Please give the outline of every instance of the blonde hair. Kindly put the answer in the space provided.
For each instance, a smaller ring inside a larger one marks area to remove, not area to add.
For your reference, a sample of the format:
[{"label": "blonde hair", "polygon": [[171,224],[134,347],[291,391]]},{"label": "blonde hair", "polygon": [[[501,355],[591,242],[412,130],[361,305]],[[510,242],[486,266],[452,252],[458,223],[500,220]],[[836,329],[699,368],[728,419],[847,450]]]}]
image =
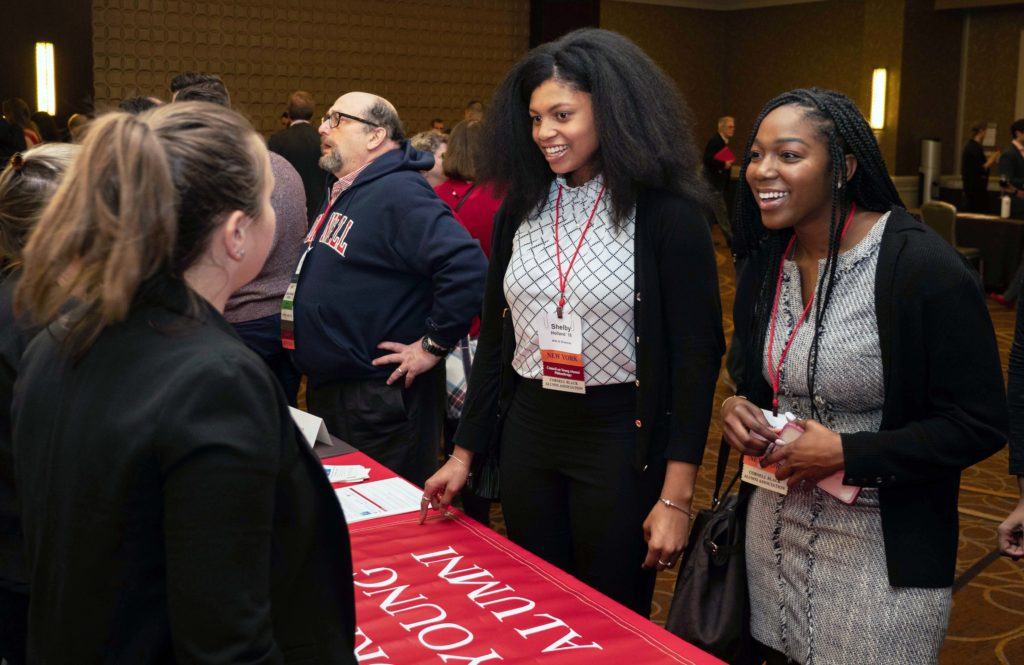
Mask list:
[{"label": "blonde hair", "polygon": [[75,169],[65,178],[36,227],[24,250],[24,271],[16,293],[16,306],[27,311],[39,325],[49,324],[70,308],[65,344],[76,355],[86,350],[106,327],[125,319],[143,282],[160,275],[179,279],[206,251],[211,235],[229,213],[238,209],[257,220],[261,213],[261,193],[267,178],[265,148],[247,120],[230,109],[203,102],[183,102],[158,107],[137,116],[121,112],[110,113],[92,122]]},{"label": "blonde hair", "polygon": [[79,146],[61,143],[52,143],[39,146],[24,153],[16,154],[0,175],[0,257],[12,266],[21,263],[22,252],[29,233],[36,225],[44,208],[53,196],[61,180],[70,167],[75,156],[79,150]]},{"label": "blonde hair", "polygon": [[431,129],[416,134],[409,139],[412,146],[416,149],[421,151],[433,153],[443,144],[447,143],[448,139],[446,135],[436,129]]}]

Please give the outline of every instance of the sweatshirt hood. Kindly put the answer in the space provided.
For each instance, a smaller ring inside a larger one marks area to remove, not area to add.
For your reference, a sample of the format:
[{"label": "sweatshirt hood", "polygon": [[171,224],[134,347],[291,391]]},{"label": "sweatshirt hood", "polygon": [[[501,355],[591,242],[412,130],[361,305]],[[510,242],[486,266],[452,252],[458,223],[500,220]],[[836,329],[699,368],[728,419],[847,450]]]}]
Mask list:
[{"label": "sweatshirt hood", "polygon": [[400,143],[396,149],[386,152],[375,160],[361,173],[353,184],[354,187],[370,182],[388,174],[400,171],[423,171],[431,169],[435,163],[433,153],[416,150],[407,140]]}]

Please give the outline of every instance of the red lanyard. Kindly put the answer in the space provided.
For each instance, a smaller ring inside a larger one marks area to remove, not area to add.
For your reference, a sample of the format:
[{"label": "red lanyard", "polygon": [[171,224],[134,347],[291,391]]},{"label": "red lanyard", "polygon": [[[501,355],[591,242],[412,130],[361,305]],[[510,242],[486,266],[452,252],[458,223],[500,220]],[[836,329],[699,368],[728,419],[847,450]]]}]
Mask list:
[{"label": "red lanyard", "polygon": [[565,292],[568,278],[600,203],[605,191],[605,185],[601,187],[593,208],[588,218],[565,273],[563,274],[561,266],[561,256],[559,240],[560,205],[563,187],[559,184],[556,205],[554,227],[556,262],[558,272],[560,296],[556,311],[557,316],[561,319],[563,315],[563,308],[566,301]]},{"label": "red lanyard", "polygon": [[[793,248],[796,238],[795,233],[789,241],[780,261],[773,305],[771,314],[769,336],[767,352],[768,356],[768,369],[773,391],[772,405],[774,414],[777,415],[778,409],[778,395],[781,383],[781,371],[791,346],[800,328],[808,315],[814,300],[815,294],[812,294],[787,341],[784,346],[778,364],[772,362],[776,326],[776,322],[781,292],[781,286],[785,261]],[[856,210],[855,204],[851,204],[851,209],[841,232],[841,241],[845,236]]]}]

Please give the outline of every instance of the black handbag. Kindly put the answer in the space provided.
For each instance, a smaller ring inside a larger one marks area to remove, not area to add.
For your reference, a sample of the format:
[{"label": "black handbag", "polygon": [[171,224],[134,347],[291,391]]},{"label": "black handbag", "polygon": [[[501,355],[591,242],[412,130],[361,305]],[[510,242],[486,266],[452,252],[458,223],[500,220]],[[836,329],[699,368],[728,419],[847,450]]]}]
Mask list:
[{"label": "black handbag", "polygon": [[753,639],[750,633],[750,611],[745,561],[745,533],[747,508],[752,487],[741,483],[737,493],[729,494],[741,475],[742,463],[722,495],[721,490],[728,464],[729,447],[723,438],[720,446],[712,505],[697,514],[683,557],[665,627],[686,641],[734,665],[759,664]]}]

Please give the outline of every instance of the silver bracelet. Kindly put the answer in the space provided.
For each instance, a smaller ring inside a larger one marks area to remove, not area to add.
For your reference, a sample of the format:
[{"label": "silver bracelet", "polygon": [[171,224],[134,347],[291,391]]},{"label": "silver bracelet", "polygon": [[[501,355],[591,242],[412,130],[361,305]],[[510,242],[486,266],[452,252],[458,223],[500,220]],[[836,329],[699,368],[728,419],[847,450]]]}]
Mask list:
[{"label": "silver bracelet", "polygon": [[731,399],[736,398],[747,399],[745,396],[737,394],[728,396],[724,399],[720,406],[720,410],[724,409],[724,408],[730,398]]},{"label": "silver bracelet", "polygon": [[[448,455],[449,459],[453,459],[468,469],[469,467],[467,463],[462,460],[452,453]],[[466,478],[472,477],[472,473],[471,470]]]},{"label": "silver bracelet", "polygon": [[669,499],[663,497],[658,500],[668,507],[673,508],[685,514],[693,521],[694,517],[690,511],[684,508],[680,505],[674,502]]}]

